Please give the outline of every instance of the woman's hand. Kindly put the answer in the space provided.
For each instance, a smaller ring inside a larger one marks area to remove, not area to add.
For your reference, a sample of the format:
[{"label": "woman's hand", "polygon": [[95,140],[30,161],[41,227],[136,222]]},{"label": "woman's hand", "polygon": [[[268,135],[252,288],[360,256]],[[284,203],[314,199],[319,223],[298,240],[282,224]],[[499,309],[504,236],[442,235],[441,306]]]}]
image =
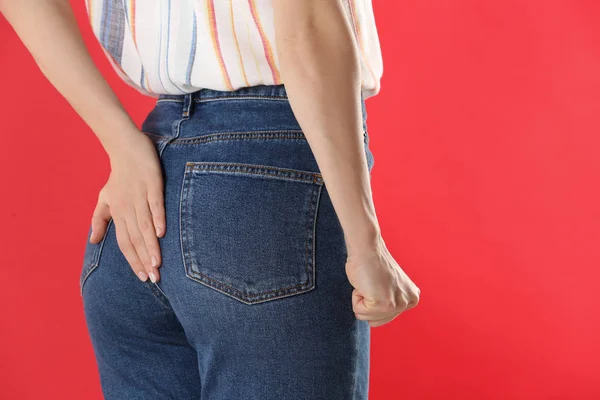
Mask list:
[{"label": "woman's hand", "polygon": [[9,22],[32,55],[44,75],[65,98],[96,135],[107,152],[111,161],[112,172],[106,186],[101,190],[92,221],[92,234],[90,240],[94,244],[101,241],[112,215],[115,224],[119,246],[136,274],[143,280],[153,276],[158,280],[158,270],[161,260],[157,236],[164,235],[166,225],[163,204],[162,170],[153,144],[147,136],[139,131],[113,91],[96,66],[87,49],[70,3],[62,0],[42,1],[0,1],[0,11]]},{"label": "woman's hand", "polygon": [[391,321],[401,313],[416,306],[420,297],[420,290],[410,279],[390,254],[382,238],[379,238],[379,245],[369,251],[363,251],[349,255],[346,265],[346,272],[351,285],[355,288],[352,293],[352,300],[353,310],[357,319],[369,321],[371,327],[381,326]]},{"label": "woman's hand", "polygon": [[97,205],[92,218],[92,234],[89,242],[99,243],[104,236],[108,223],[112,217],[115,226],[118,245],[133,270],[141,281],[146,281],[149,276],[153,283],[159,279],[158,268],[161,263],[161,258],[158,237],[164,236],[166,227],[164,204],[163,175],[157,152],[151,139],[138,130],[121,135],[123,140],[114,152],[109,153],[112,171],[106,184],[100,191]]}]

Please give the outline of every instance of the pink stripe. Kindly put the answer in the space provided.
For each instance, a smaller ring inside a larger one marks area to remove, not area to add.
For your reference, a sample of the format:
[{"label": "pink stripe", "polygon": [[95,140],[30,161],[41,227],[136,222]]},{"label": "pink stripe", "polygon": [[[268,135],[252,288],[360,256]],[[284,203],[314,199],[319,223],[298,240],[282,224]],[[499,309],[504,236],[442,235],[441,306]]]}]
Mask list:
[{"label": "pink stripe", "polygon": [[272,73],[273,81],[276,85],[281,83],[281,78],[274,61],[274,58],[271,46],[265,34],[257,14],[256,7],[254,0],[248,0],[248,1],[252,15],[262,40],[264,51],[265,57],[268,63]]},{"label": "pink stripe", "polygon": [[220,66],[225,82],[225,83],[229,90],[234,90],[226,67],[220,46],[217,26],[215,13],[214,4],[213,0],[207,0],[207,6],[210,25],[211,37],[212,37],[214,50],[218,57]]}]

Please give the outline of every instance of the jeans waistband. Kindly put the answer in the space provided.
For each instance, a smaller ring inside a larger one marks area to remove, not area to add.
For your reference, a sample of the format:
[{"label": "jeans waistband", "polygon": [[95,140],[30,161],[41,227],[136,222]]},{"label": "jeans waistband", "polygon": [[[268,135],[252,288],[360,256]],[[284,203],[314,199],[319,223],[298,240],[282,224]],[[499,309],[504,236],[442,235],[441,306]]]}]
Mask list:
[{"label": "jeans waistband", "polygon": [[233,91],[221,91],[205,88],[191,93],[178,95],[174,94],[160,94],[158,100],[177,100],[182,102],[186,99],[197,102],[233,98],[267,98],[286,99],[288,98],[286,90],[283,84],[279,85],[262,85],[247,87],[243,87]]},{"label": "jeans waistband", "polygon": [[[185,94],[160,94],[156,103],[181,103],[181,107],[177,107],[180,117],[186,119],[203,120],[203,124],[197,124],[194,128],[198,132],[209,131],[219,129],[241,129],[247,125],[249,129],[258,119],[266,127],[267,122],[261,114],[270,113],[269,124],[274,129],[278,129],[284,126],[296,129],[300,129],[290,107],[286,88],[282,85],[260,85],[240,88],[233,91],[222,91],[204,88],[194,92]],[[236,100],[247,100],[251,102],[265,100],[276,100],[268,109],[263,106],[257,108],[250,105],[246,107],[254,111],[254,115]],[[366,122],[367,116],[364,95],[361,94],[361,99],[363,123],[363,130],[366,138],[367,127]],[[163,114],[168,111],[157,111],[158,115],[151,115],[150,120],[158,116],[168,119],[173,119],[178,117]],[[212,105],[209,112],[201,113],[199,107]],[[228,100],[234,100],[237,105],[232,104]],[[169,108],[168,114],[173,110]],[[252,116],[257,117],[252,121]],[[183,134],[195,134],[193,132]]]}]

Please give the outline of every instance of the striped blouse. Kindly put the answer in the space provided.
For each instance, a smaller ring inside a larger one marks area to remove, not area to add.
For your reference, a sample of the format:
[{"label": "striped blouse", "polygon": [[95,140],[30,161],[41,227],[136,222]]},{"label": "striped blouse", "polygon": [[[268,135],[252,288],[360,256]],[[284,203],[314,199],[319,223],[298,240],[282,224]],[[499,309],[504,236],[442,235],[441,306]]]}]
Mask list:
[{"label": "striped blouse", "polygon": [[[185,94],[204,88],[229,91],[248,86],[282,84],[274,37],[272,0],[86,0],[86,7],[92,29],[113,68],[124,81],[145,95],[157,97],[161,94]],[[383,70],[381,51],[372,8],[371,0],[343,0],[347,15],[352,24],[356,41],[360,49],[362,89],[365,98],[378,94]]]}]

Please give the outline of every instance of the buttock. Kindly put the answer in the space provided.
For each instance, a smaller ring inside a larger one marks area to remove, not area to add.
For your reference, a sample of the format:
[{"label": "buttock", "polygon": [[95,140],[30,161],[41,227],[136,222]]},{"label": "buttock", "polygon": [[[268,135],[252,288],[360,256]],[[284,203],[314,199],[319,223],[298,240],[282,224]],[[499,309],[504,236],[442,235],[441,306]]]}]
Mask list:
[{"label": "buttock", "polygon": [[366,399],[370,329],[367,322],[355,319],[351,305],[351,287],[345,273],[346,249],[343,232],[310,147],[300,132],[264,131],[259,134],[233,133],[209,134],[197,139],[171,142],[163,149],[162,160],[165,176],[167,235],[161,241],[164,261],[158,286],[168,299],[185,330],[191,344],[197,351],[201,379],[206,383],[202,390],[206,398],[306,399]]},{"label": "buttock", "polygon": [[[206,91],[196,95],[161,97],[142,125],[142,129],[155,144],[163,170],[166,219],[166,234],[159,240],[162,257],[159,282],[139,282],[120,255],[112,227],[100,244],[88,244],[80,283],[87,299],[86,312],[96,350],[107,361],[101,375],[110,376],[112,388],[126,385],[110,373],[122,359],[119,349],[125,339],[130,347],[152,346],[156,363],[170,366],[169,373],[181,381],[180,389],[212,399],[366,399],[368,391],[370,331],[368,322],[355,319],[351,304],[352,288],[344,272],[347,253],[343,231],[312,150],[297,122],[281,87],[248,88],[234,93]],[[366,127],[364,131],[365,156],[370,170],[373,164]],[[187,360],[179,365],[160,361],[161,354]],[[123,322],[116,333],[117,323],[105,324],[107,314]],[[137,323],[131,324],[127,315],[135,315]],[[98,338],[121,338],[102,341]]]}]

